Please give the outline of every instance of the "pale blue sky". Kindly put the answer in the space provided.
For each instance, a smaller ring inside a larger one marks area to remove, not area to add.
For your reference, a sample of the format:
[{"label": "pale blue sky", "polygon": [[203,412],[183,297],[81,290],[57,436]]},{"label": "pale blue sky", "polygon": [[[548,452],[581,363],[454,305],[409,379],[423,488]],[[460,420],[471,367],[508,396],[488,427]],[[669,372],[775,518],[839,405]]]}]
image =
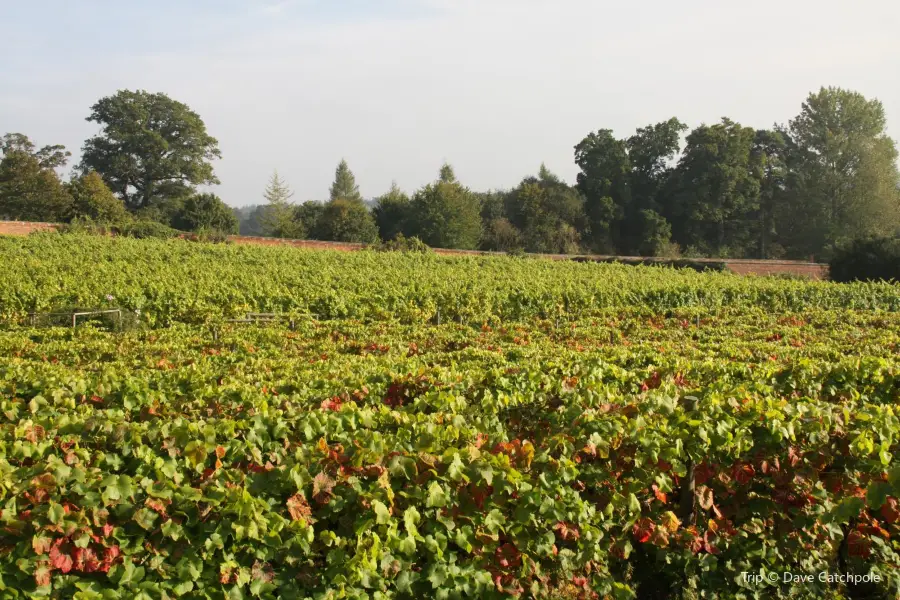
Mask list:
[{"label": "pale blue sky", "polygon": [[693,0],[628,3],[597,0],[189,0],[0,0],[0,134],[10,131],[28,134],[38,145],[63,143],[75,154],[97,127],[84,120],[95,100],[123,88],[164,92],[196,109],[219,142],[224,158],[215,165],[222,184],[214,190],[233,206],[259,202],[268,177],[276,167],[296,192],[295,200],[325,198],[337,161],[347,158],[366,198],[385,192],[393,179],[409,191],[435,178],[442,161],[449,160],[463,182],[477,189],[511,187],[544,162],[566,179],[574,182],[573,146],[590,131],[607,127],[624,137],[640,126],[677,116],[692,126],[727,116],[748,126],[767,127],[794,117],[807,93],[825,84],[850,88],[884,102],[892,135],[900,138],[900,4],[893,0],[758,0],[751,3]]}]

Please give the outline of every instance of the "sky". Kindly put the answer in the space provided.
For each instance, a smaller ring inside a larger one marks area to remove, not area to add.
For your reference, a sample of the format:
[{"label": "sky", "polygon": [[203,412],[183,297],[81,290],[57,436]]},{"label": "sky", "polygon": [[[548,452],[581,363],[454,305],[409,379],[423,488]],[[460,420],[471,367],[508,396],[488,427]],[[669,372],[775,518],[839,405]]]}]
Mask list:
[{"label": "sky", "polygon": [[63,0],[0,0],[0,133],[23,132],[38,145],[65,144],[76,163],[82,143],[99,129],[85,120],[94,102],[123,88],[162,92],[196,110],[218,142],[223,158],[213,163],[221,184],[212,189],[233,207],[261,203],[265,186],[275,168],[295,192],[294,201],[327,198],[337,162],[346,158],[366,199],[385,193],[393,181],[409,192],[435,179],[442,164],[449,161],[461,182],[476,190],[511,188],[543,163],[570,183],[575,181],[574,146],[590,132],[608,128],[624,138],[643,126],[676,117],[693,127],[727,118],[761,129],[794,118],[807,95],[823,86],[840,86],[883,101],[892,138],[900,140],[900,3],[895,0],[758,0],[750,2],[644,0],[638,4],[597,0]]}]

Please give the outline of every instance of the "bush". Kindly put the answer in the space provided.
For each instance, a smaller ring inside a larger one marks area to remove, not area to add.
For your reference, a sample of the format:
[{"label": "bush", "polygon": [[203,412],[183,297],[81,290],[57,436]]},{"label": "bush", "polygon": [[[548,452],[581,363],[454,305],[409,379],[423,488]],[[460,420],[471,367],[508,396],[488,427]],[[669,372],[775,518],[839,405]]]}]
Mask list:
[{"label": "bush", "polygon": [[187,238],[191,241],[210,243],[231,243],[228,238],[230,233],[216,229],[211,228],[201,227]]},{"label": "bush", "polygon": [[238,218],[230,208],[215,194],[205,193],[197,194],[185,199],[180,211],[173,218],[172,225],[179,230],[196,232],[205,231],[215,231],[236,234],[239,230]]},{"label": "bush", "polygon": [[884,280],[889,281],[900,281],[900,237],[889,238],[885,237],[872,237],[854,240],[837,248],[829,263],[830,280],[839,282]]},{"label": "bush", "polygon": [[409,252],[426,253],[431,251],[430,247],[417,237],[406,238],[401,232],[395,238],[386,242],[382,242],[372,245],[371,248],[377,251]]},{"label": "bush", "polygon": [[108,222],[96,221],[88,217],[82,216],[74,218],[71,222],[64,224],[60,224],[57,228],[58,233],[71,234],[108,235],[113,235],[116,225]]},{"label": "bush", "polygon": [[159,222],[146,220],[138,220],[115,228],[115,232],[119,235],[141,239],[150,238],[166,239],[176,237],[180,232]]}]

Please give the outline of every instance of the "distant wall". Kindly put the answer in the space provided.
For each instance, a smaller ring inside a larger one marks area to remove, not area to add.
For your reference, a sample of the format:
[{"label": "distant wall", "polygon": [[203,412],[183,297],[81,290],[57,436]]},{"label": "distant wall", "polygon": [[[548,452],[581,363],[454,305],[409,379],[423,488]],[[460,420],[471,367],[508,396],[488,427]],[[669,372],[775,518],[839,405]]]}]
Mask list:
[{"label": "distant wall", "polygon": [[57,225],[52,223],[12,221],[0,221],[0,235],[27,235],[33,232],[40,231],[47,231],[56,230]]},{"label": "distant wall", "polygon": [[[773,260],[731,259],[689,259],[693,262],[704,263],[724,263],[727,269],[734,273],[744,275],[769,275],[786,274],[797,275],[819,280],[828,278],[828,268],[825,264],[796,261]],[[353,251],[362,249],[364,244],[308,240],[299,240],[233,235],[227,238],[234,244],[277,245],[286,245],[307,249]],[[33,232],[55,230],[58,225],[50,223],[7,221],[0,221],[0,235],[26,235]],[[433,249],[437,253],[443,255],[502,255],[502,253],[469,250]],[[587,261],[616,259],[627,260],[640,260],[640,257],[624,257],[585,255],[582,259]],[[577,257],[569,255],[555,254],[536,254],[532,256],[555,260],[570,260]]]}]

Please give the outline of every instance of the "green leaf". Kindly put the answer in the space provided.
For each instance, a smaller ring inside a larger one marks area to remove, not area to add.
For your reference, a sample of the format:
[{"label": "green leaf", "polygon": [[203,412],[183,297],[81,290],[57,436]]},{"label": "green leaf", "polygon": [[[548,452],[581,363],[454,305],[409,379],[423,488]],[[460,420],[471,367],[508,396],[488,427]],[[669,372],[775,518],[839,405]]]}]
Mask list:
[{"label": "green leaf", "polygon": [[65,510],[61,505],[51,501],[49,506],[48,513],[48,517],[51,523],[56,524],[61,523],[65,515]]},{"label": "green leaf", "polygon": [[390,511],[386,505],[379,501],[375,499],[372,503],[376,517],[377,523],[383,525],[389,524],[391,521],[391,515]]},{"label": "green leaf", "polygon": [[456,481],[464,480],[468,481],[468,479],[465,475],[465,466],[458,454],[454,456],[453,460],[448,467],[447,475],[451,480]]},{"label": "green leaf", "polygon": [[416,536],[418,533],[416,526],[420,521],[420,514],[413,506],[409,506],[404,513],[404,523],[405,529],[410,536]]},{"label": "green leaf", "polygon": [[484,517],[484,525],[487,530],[492,533],[498,532],[502,526],[506,523],[506,519],[502,512],[497,509],[493,509]]},{"label": "green leaf", "polygon": [[440,484],[435,481],[433,481],[428,489],[426,502],[426,506],[430,508],[433,507],[443,507],[447,505],[448,499],[446,493]]},{"label": "green leaf", "polygon": [[881,481],[875,481],[870,484],[866,493],[866,503],[868,507],[876,510],[881,508],[884,503],[891,492],[891,487],[888,483]]},{"label": "green leaf", "polygon": [[637,497],[634,493],[630,493],[628,500],[628,508],[631,513],[641,513],[641,505]]}]

